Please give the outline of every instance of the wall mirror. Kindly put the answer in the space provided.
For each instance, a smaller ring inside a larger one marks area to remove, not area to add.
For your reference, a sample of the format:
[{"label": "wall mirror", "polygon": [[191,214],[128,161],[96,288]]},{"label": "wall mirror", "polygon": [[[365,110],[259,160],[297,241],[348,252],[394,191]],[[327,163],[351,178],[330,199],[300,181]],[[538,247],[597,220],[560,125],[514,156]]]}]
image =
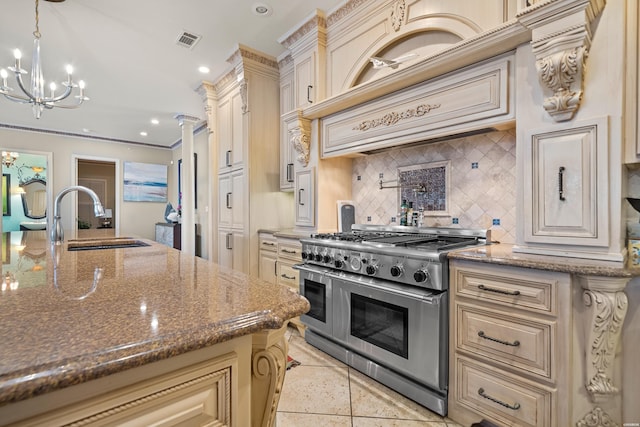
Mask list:
[{"label": "wall mirror", "polygon": [[20,185],[24,192],[21,193],[24,215],[29,218],[34,219],[42,219],[46,217],[46,204],[47,200],[46,189],[46,181],[39,178],[33,178]]}]

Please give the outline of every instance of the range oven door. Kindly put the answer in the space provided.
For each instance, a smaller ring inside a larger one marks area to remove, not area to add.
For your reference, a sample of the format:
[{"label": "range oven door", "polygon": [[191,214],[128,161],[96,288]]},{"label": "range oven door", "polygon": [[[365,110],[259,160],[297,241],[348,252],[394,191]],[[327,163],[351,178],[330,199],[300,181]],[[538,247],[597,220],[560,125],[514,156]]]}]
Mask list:
[{"label": "range oven door", "polygon": [[448,352],[447,303],[447,292],[437,292],[346,273],[327,273],[332,279],[334,303],[334,313],[340,313],[334,320],[334,336],[337,340],[358,353],[392,370],[437,390],[445,391],[447,387]]},{"label": "range oven door", "polygon": [[333,331],[333,313],[332,290],[332,280],[325,274],[330,270],[319,267],[314,267],[303,264],[298,264],[293,267],[300,271],[299,278],[300,294],[306,298],[310,303],[310,311],[300,317],[301,321],[308,327],[325,336],[331,336]]}]

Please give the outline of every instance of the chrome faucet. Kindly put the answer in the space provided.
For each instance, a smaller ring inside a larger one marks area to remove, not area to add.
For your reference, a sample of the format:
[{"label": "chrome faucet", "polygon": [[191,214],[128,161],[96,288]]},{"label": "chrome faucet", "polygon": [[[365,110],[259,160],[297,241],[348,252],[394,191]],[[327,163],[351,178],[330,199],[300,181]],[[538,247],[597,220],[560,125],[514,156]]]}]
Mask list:
[{"label": "chrome faucet", "polygon": [[61,223],[60,208],[61,199],[62,199],[64,195],[72,191],[82,191],[88,194],[93,199],[94,205],[94,214],[96,217],[100,217],[104,216],[105,212],[98,195],[92,189],[82,186],[70,186],[60,191],[56,197],[54,203],[54,207],[53,224],[50,236],[51,242],[57,245],[61,244],[64,240],[64,231]]}]

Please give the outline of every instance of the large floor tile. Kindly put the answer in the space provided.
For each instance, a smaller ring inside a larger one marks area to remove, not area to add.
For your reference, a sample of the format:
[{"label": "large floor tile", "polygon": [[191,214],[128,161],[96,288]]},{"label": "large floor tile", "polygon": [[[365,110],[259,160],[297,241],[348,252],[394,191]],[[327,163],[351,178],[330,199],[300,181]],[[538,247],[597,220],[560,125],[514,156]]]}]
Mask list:
[{"label": "large floor tile", "polygon": [[292,334],[291,338],[289,340],[289,355],[299,362],[304,366],[318,366],[341,367],[346,368],[346,365],[334,358],[310,345],[299,335]]},{"label": "large floor tile", "polygon": [[447,427],[447,423],[440,421],[424,421],[406,420],[396,419],[380,418],[358,417],[353,417],[352,422],[352,427]]},{"label": "large floor tile", "polygon": [[352,412],[354,417],[360,417],[383,418],[401,420],[428,421],[441,421],[444,425],[444,419],[440,416],[368,377],[360,372],[350,369],[350,380]]},{"label": "large floor tile", "polygon": [[303,364],[286,372],[283,388],[278,408],[282,412],[290,412],[337,415],[351,415],[348,372],[348,368],[308,366]]},{"label": "large floor tile", "polygon": [[328,427],[352,427],[351,416],[324,415],[296,413],[278,412],[276,419],[276,427],[301,427],[305,426]]}]

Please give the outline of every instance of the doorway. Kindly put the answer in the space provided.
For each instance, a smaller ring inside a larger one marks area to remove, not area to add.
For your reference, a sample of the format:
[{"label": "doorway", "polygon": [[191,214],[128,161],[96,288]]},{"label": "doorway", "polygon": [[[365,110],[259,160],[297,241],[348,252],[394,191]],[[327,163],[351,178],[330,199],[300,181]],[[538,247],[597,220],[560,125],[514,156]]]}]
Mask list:
[{"label": "doorway", "polygon": [[116,184],[119,171],[117,160],[92,157],[78,157],[75,162],[76,170],[76,184],[90,188],[97,194],[105,210],[106,215],[102,218],[95,218],[93,210],[93,201],[86,193],[78,192],[76,202],[76,221],[74,225],[78,228],[78,237],[82,235],[82,230],[91,229],[102,229],[108,234],[117,234],[119,226],[119,190]]}]

